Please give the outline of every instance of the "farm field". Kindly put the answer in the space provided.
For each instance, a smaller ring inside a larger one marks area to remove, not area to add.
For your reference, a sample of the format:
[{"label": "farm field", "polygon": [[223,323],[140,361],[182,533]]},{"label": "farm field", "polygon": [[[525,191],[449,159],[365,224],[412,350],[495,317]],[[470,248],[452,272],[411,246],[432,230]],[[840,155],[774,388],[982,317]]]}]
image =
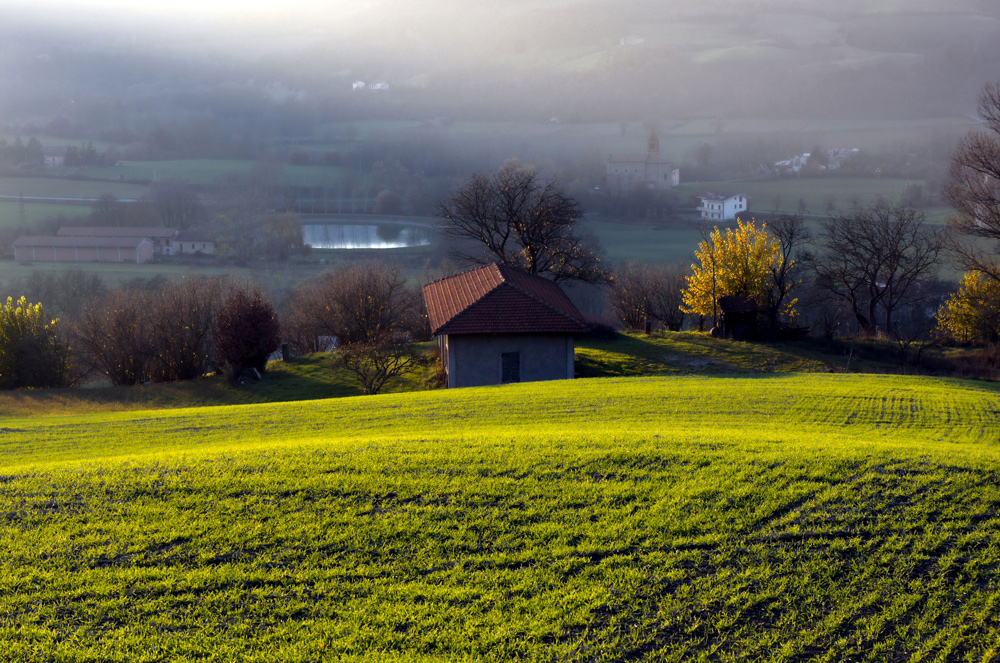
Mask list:
[{"label": "farm field", "polygon": [[[91,210],[89,205],[42,203],[24,203],[24,223],[33,224],[47,219],[61,216],[68,217],[87,216]],[[21,222],[21,206],[19,202],[13,201],[0,201],[0,228],[17,228]]]},{"label": "farm field", "polygon": [[[880,196],[889,202],[899,203],[908,180],[903,179],[883,178],[882,179],[825,177],[821,178],[792,178],[735,182],[715,182],[683,183],[674,189],[683,199],[708,191],[724,194],[744,193],[750,197],[750,211],[798,213],[800,199],[807,207],[805,214],[824,217],[831,213],[827,207],[832,204],[834,214],[851,210],[855,199],[862,205],[872,205]],[[925,210],[928,220],[942,224],[952,209],[944,205],[936,205]],[[918,185],[924,185],[923,181],[912,181]]]},{"label": "farm field", "polygon": [[[254,166],[253,160],[193,160],[146,161],[127,161],[115,166],[99,168],[86,168],[75,171],[88,177],[160,180],[172,178],[183,178],[197,184],[211,184],[228,173],[248,173]],[[305,166],[284,164],[278,168],[278,185],[319,186],[335,187],[345,175],[365,184],[370,175],[349,168],[334,166]]]},{"label": "farm field", "polygon": [[633,223],[604,220],[600,217],[586,217],[583,227],[593,233],[603,248],[605,259],[615,265],[628,260],[669,263],[684,261],[689,265],[700,238],[698,221],[680,222],[662,226],[653,226],[647,223]]},{"label": "farm field", "polygon": [[34,196],[80,198],[97,198],[104,193],[110,193],[120,199],[134,199],[140,197],[147,189],[145,185],[122,182],[110,182],[38,177],[32,178],[13,178],[5,177],[0,179],[0,195],[9,196]]},{"label": "farm field", "polygon": [[999,632],[996,567],[1000,562],[1000,455],[997,422],[1000,392],[994,385],[921,378],[797,374],[729,377],[611,378],[306,402],[37,418],[5,417],[0,445],[0,616],[7,657],[18,660],[488,660],[857,660],[994,660]]}]

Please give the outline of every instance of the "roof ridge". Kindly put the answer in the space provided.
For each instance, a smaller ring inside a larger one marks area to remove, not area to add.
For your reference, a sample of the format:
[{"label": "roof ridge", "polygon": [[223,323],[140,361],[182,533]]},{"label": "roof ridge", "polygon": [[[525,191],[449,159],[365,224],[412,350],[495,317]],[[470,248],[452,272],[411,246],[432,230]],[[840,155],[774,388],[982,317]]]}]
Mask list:
[{"label": "roof ridge", "polygon": [[[540,299],[531,293],[516,285],[510,280],[505,277],[501,271],[501,275],[503,278],[503,283],[506,283],[522,294],[526,296],[547,308],[565,317],[578,322],[582,322],[582,319],[569,316],[566,311],[556,308],[547,302]],[[527,272],[522,272],[523,274],[540,279],[555,286],[574,308],[576,307],[565,293],[558,285],[555,281],[551,281],[541,276]],[[510,268],[509,264],[504,266]],[[500,263],[493,263],[498,265]]]},{"label": "roof ridge", "polygon": [[477,271],[486,269],[493,265],[498,265],[499,261],[493,261],[493,262],[466,269],[466,270],[436,279],[424,285],[423,287],[429,286]]}]

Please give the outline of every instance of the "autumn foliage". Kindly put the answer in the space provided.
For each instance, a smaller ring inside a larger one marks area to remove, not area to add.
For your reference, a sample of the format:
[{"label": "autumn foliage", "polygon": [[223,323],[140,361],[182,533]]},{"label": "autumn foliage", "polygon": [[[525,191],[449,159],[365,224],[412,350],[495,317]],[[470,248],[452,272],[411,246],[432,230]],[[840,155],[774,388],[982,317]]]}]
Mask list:
[{"label": "autumn foliage", "polygon": [[961,341],[968,342],[980,341],[995,342],[1000,340],[1000,282],[975,270],[965,274],[960,288],[941,308],[938,313],[938,330]]},{"label": "autumn foliage", "polygon": [[796,300],[787,295],[792,289],[787,282],[782,289],[778,288],[777,275],[787,275],[794,262],[788,254],[782,250],[782,243],[768,232],[765,223],[758,229],[754,221],[744,221],[740,219],[735,229],[727,228],[724,232],[716,226],[695,252],[697,263],[692,265],[683,294],[682,310],[686,313],[718,319],[718,301],[719,297],[735,295],[751,297],[763,308],[773,307],[778,315],[794,316]]},{"label": "autumn foliage", "polygon": [[47,320],[41,303],[29,304],[23,296],[16,302],[10,296],[0,310],[0,388],[66,386],[70,380],[70,352],[68,346],[56,335],[58,320]]}]

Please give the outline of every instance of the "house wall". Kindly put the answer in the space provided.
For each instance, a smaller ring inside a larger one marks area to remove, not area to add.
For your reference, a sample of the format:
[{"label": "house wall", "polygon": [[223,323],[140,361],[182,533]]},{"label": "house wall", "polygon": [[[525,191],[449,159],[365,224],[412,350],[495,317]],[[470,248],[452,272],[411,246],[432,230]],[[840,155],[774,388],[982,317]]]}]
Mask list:
[{"label": "house wall", "polygon": [[748,202],[748,198],[743,195],[731,197],[721,201],[702,198],[702,205],[699,209],[700,213],[702,219],[717,220],[733,220],[742,212],[747,210]]},{"label": "house wall", "polygon": [[623,192],[631,190],[643,183],[650,185],[653,189],[668,189],[679,184],[679,170],[673,168],[671,163],[621,162],[613,162],[608,161],[606,174],[608,186]]},{"label": "house wall", "polygon": [[163,253],[167,255],[192,254],[199,253],[207,255],[215,255],[215,242],[204,240],[183,240],[173,239],[167,241],[164,247]]},{"label": "house wall", "polygon": [[520,352],[520,373],[522,382],[561,379],[572,379],[574,372],[574,341],[572,335],[552,334],[522,334],[518,335],[450,335],[445,338],[442,359],[448,371],[449,388],[499,384],[501,376],[501,353]]},{"label": "house wall", "polygon": [[124,262],[144,264],[152,261],[153,246],[149,243],[142,243],[137,252],[136,248],[55,247],[15,247],[15,260],[20,261],[55,262]]}]

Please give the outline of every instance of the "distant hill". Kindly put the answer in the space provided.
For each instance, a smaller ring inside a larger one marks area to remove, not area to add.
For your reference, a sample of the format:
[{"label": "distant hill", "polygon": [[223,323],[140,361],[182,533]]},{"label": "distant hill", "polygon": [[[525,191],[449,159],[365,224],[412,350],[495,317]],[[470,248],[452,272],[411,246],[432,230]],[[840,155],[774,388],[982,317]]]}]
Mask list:
[{"label": "distant hill", "polygon": [[[230,22],[210,16],[191,25],[165,15],[154,21],[119,12],[74,25],[71,10],[55,18],[28,13],[0,27],[3,61],[0,71],[0,125],[46,127],[52,123],[69,137],[97,132],[129,138],[154,126],[213,122],[251,136],[308,134],[320,122],[366,118],[451,118],[613,121],[703,117],[917,118],[972,113],[979,87],[997,76],[994,64],[1000,59],[1000,5],[982,0],[858,1],[778,0],[685,2],[562,0],[404,3],[386,0],[325,10],[294,3],[278,17],[243,11]],[[352,89],[355,81],[386,83],[388,90]]]}]

